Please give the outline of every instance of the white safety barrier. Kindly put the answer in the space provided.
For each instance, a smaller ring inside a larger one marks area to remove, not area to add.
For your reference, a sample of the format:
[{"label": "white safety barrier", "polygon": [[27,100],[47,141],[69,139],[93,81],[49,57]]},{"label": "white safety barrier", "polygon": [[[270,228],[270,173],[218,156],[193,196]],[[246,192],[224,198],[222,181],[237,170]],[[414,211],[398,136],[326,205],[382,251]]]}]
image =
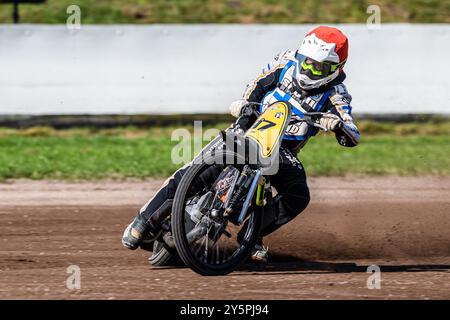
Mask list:
[{"label": "white safety barrier", "polygon": [[[246,85],[277,52],[289,48],[295,49],[312,25],[110,25],[106,26],[82,25],[80,30],[70,30],[61,25],[1,25],[0,30],[0,114],[42,115],[47,114],[140,114],[201,113],[226,113],[230,102],[240,98]],[[350,39],[349,59],[346,67],[347,77],[346,83],[353,98],[354,112],[374,114],[401,113],[427,113],[450,114],[450,87],[449,83],[450,65],[450,24],[425,25],[421,24],[382,24],[380,30],[370,30],[363,24],[338,25]]]}]

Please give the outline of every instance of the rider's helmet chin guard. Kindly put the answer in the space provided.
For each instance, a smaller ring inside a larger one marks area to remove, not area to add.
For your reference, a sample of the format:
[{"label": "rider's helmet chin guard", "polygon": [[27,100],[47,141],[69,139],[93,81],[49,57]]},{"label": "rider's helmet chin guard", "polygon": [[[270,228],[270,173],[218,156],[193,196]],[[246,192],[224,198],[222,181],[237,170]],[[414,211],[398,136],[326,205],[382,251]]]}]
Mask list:
[{"label": "rider's helmet chin guard", "polygon": [[297,66],[295,72],[295,76],[302,89],[307,90],[314,89],[327,84],[336,78],[342,71],[348,55],[348,39],[341,31],[334,27],[320,26],[310,31],[305,37],[300,47],[297,51],[295,56],[297,60]]}]

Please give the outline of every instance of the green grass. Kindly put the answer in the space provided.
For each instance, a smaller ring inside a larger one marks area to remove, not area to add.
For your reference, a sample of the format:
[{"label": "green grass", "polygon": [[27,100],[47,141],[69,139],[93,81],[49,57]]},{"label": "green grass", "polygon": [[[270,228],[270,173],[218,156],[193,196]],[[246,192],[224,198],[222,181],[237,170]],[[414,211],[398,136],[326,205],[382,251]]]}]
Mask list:
[{"label": "green grass", "polygon": [[[0,129],[0,180],[11,178],[52,179],[81,179],[166,177],[180,166],[171,162],[171,150],[178,143],[169,139],[173,128],[155,128],[151,129],[121,128],[102,130],[88,129],[55,130],[43,127],[20,130],[8,129]],[[320,135],[311,139],[307,146],[300,153],[300,158],[304,164],[309,175],[318,176],[341,175],[450,175],[450,135],[444,130],[427,135],[419,135],[413,132],[390,134],[364,134],[360,145],[355,148],[346,148],[339,146],[332,135]],[[404,124],[413,128],[420,125]]]},{"label": "green grass", "polygon": [[404,136],[368,136],[362,139],[361,144],[354,148],[343,148],[338,145],[333,137],[311,139],[300,156],[308,172],[313,175],[331,176],[336,175],[399,175],[403,176],[410,175],[450,175],[450,136],[418,136],[414,135]]},{"label": "green grass", "polygon": [[[450,23],[450,2],[439,0],[329,0],[323,1],[309,0],[163,0],[47,0],[47,4],[39,5],[20,5],[22,21],[28,23],[65,23],[67,18],[66,9],[71,4],[78,4],[82,11],[82,23],[91,24],[132,23],[319,23],[365,22],[368,16],[366,10],[369,5],[375,4],[381,6],[381,22]],[[0,10],[0,23],[11,23],[11,5],[1,5]]]},{"label": "green grass", "polygon": [[154,138],[138,138],[132,139],[121,137],[93,136],[88,137],[5,137],[0,139],[0,179],[11,178],[22,178],[41,179],[45,178],[58,179],[90,179],[136,177],[161,177],[169,174],[178,167],[172,164],[170,159],[171,153],[170,137]]}]

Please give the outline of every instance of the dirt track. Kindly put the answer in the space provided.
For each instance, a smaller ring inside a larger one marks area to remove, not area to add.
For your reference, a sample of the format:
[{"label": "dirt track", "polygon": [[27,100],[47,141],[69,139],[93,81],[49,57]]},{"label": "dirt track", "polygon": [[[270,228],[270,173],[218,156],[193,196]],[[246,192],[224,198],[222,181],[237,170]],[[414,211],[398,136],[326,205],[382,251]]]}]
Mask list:
[{"label": "dirt track", "polygon": [[[0,299],[24,298],[29,299],[136,299],[307,299],[311,298],[352,299],[382,298],[393,299],[450,299],[450,178],[319,178],[310,180],[313,201],[303,214],[267,239],[272,259],[270,263],[264,266],[251,264],[228,276],[211,278],[201,277],[185,268],[153,268],[147,262],[148,253],[142,250],[129,251],[121,247],[120,240],[123,229],[138,209],[158,187],[161,181],[132,182],[68,183],[18,181],[0,186]],[[66,267],[77,264],[81,269],[81,290],[69,291],[65,284],[67,278]],[[366,286],[368,275],[365,270],[372,263],[381,267],[381,289],[368,290]]]}]

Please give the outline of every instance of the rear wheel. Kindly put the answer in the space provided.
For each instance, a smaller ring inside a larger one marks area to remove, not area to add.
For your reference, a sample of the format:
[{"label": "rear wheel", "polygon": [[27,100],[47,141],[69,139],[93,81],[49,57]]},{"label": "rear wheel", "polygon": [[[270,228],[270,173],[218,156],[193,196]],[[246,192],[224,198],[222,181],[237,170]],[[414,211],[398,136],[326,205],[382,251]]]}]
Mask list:
[{"label": "rear wheel", "polygon": [[152,254],[148,259],[150,264],[154,266],[165,266],[170,265],[174,258],[173,256],[165,246],[165,244],[156,240],[155,241],[153,245],[153,250]]},{"label": "rear wheel", "polygon": [[[239,156],[233,153],[225,151],[215,155],[205,155],[203,163],[199,164],[193,164],[184,175],[176,191],[172,213],[172,228],[178,253],[184,263],[194,271],[202,275],[224,275],[230,273],[241,263],[247,259],[258,238],[262,220],[260,208],[252,205],[254,209],[250,209],[243,223],[239,225],[223,217],[213,215],[216,201],[220,205],[217,195],[212,188],[218,175],[226,168],[232,166],[240,173],[243,165],[233,165],[237,163],[244,163],[235,161]],[[204,173],[213,166],[217,174],[211,181],[205,181]],[[203,210],[201,214],[193,215],[191,210],[204,203],[208,203],[209,210]],[[204,187],[197,191],[199,183]]]}]

